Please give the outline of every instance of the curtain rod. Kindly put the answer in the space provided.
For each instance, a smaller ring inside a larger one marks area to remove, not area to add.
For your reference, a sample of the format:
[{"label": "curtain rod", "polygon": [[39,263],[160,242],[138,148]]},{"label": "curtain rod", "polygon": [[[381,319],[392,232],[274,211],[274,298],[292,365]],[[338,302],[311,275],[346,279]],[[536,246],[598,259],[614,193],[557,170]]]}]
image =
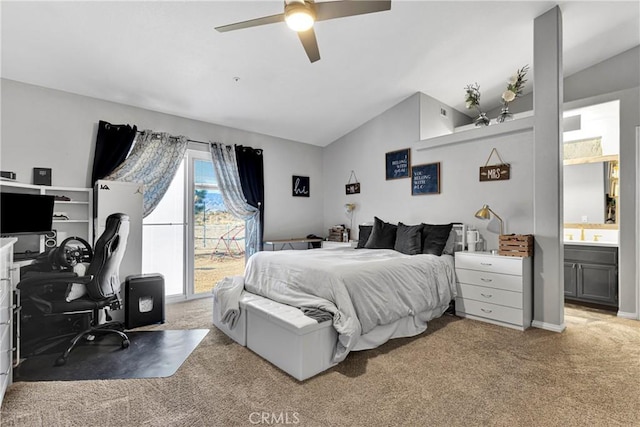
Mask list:
[{"label": "curtain rod", "polygon": [[[189,139],[187,139],[187,142],[202,144],[208,145],[211,143],[207,142],[200,141]],[[152,132],[152,136],[155,135],[159,135],[163,132]],[[137,134],[141,134],[145,132],[143,131],[136,131]],[[168,137],[171,139],[177,139],[177,137]]]}]

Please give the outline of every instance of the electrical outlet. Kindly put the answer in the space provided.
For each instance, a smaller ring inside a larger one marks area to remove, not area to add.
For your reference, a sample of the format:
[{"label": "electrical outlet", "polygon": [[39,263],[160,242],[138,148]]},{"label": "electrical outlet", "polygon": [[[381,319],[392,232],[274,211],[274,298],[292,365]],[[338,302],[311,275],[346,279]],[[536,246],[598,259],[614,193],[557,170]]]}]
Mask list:
[{"label": "electrical outlet", "polygon": [[581,219],[582,219],[582,223],[587,223],[588,221],[588,217],[587,215],[583,215]]},{"label": "electrical outlet", "polygon": [[444,117],[447,117],[447,110],[445,108],[441,107],[440,108],[440,115]]}]

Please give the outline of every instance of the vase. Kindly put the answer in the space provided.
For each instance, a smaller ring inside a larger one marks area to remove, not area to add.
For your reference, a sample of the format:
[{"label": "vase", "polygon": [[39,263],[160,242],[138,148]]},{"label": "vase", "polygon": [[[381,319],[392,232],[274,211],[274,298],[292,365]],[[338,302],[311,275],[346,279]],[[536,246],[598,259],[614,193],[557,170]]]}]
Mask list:
[{"label": "vase", "polygon": [[479,110],[479,115],[474,121],[475,126],[489,126],[490,122],[490,119],[485,115],[487,114],[480,111]]},{"label": "vase", "polygon": [[506,121],[514,119],[513,118],[513,114],[509,112],[508,104],[505,104],[502,108],[501,112],[497,118],[496,120],[498,123],[502,123]]}]

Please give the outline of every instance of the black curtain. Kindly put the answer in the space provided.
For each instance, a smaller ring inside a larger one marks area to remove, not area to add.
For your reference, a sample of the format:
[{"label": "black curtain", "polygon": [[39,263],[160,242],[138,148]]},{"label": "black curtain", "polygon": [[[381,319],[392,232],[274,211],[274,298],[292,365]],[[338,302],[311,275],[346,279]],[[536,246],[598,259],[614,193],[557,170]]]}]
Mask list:
[{"label": "black curtain", "polygon": [[263,150],[239,145],[235,146],[238,170],[242,188],[245,198],[250,205],[259,209],[260,215],[259,250],[263,250],[264,210],[264,181]]},{"label": "black curtain", "polygon": [[131,148],[133,142],[137,132],[137,127],[128,125],[113,125],[104,121],[99,121],[96,143],[92,175],[92,187],[96,181],[107,176],[118,166],[124,161]]}]

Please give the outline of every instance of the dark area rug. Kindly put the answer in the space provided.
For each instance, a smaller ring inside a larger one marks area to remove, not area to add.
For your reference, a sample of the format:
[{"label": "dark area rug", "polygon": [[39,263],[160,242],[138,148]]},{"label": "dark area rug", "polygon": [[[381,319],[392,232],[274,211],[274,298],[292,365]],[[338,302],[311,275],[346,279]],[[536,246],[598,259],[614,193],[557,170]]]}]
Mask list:
[{"label": "dark area rug", "polygon": [[53,363],[63,350],[31,357],[22,362],[14,371],[14,381],[59,381],[82,380],[126,379],[164,377],[172,376],[207,334],[209,329],[193,329],[189,330],[169,330],[126,332],[130,340],[130,348],[121,349],[119,337],[110,334],[100,338],[93,342],[86,341],[72,351],[65,365],[57,367]]}]

